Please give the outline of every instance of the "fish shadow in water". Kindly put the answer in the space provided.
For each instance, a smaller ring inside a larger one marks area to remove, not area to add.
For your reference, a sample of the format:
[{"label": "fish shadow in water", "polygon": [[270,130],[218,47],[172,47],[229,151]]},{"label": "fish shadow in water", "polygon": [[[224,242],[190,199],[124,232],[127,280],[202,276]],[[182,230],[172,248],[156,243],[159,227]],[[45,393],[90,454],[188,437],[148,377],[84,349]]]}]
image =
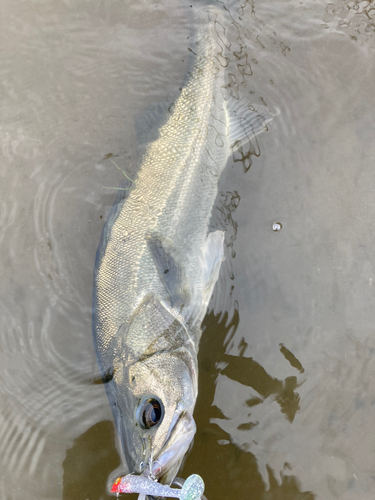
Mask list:
[{"label": "fish shadow in water", "polygon": [[[109,500],[115,498],[106,494],[106,485],[109,474],[119,466],[120,460],[115,445],[115,431],[113,422],[109,421],[101,421],[90,428],[75,440],[72,447],[67,450],[65,459],[62,465],[64,470],[63,479],[63,500]],[[136,498],[135,495],[131,495],[128,500]]]},{"label": "fish shadow in water", "polygon": [[[251,358],[226,354],[227,347],[234,335],[239,323],[239,314],[236,308],[230,321],[227,313],[215,315],[213,311],[207,314],[202,326],[204,331],[202,336],[198,358],[199,368],[199,391],[194,416],[197,426],[197,432],[191,452],[180,475],[184,478],[196,472],[204,478],[206,485],[205,494],[209,500],[219,499],[223,500],[244,499],[250,497],[254,500],[313,500],[317,497],[312,492],[302,492],[298,479],[292,475],[284,475],[279,485],[274,472],[268,465],[269,486],[265,484],[259,472],[256,457],[248,451],[242,450],[231,441],[231,436],[218,426],[212,419],[226,419],[220,409],[213,405],[218,373],[256,390],[264,399],[272,395],[280,406],[281,411],[291,423],[299,406],[299,397],[295,390],[297,383],[296,377],[289,377],[284,381],[273,378],[265,371],[263,367]],[[261,398],[255,398],[245,402],[250,407],[262,402]],[[240,427],[249,432],[253,424],[249,423]]]}]

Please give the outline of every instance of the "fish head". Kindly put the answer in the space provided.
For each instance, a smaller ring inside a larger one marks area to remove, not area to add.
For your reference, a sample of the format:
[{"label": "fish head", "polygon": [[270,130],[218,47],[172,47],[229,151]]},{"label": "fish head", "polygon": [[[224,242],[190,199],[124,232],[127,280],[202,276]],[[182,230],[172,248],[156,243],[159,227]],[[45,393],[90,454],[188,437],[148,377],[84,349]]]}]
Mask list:
[{"label": "fish head", "polygon": [[197,363],[195,347],[184,324],[153,298],[138,310],[130,325],[126,325],[121,333],[124,342],[122,352],[126,354],[120,359],[115,370],[113,379],[116,395],[116,423],[129,472],[151,476],[164,484],[171,484],[192,441],[196,430],[193,414],[197,393]]}]

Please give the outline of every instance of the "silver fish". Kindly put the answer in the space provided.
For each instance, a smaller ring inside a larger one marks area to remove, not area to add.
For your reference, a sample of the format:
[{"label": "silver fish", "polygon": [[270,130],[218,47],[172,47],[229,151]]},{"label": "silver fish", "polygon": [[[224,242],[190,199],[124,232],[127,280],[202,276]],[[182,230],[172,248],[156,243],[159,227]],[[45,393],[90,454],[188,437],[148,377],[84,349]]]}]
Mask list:
[{"label": "silver fish", "polygon": [[208,232],[208,226],[217,192],[220,175],[235,148],[264,129],[271,116],[264,108],[255,109],[241,100],[226,100],[223,95],[224,75],[215,65],[211,34],[197,37],[195,57],[187,82],[155,140],[149,144],[143,158],[134,185],[130,183],[127,196],[121,190],[104,227],[94,272],[93,317],[93,336],[99,365],[116,424],[129,473],[143,474],[159,480],[162,484],[171,484],[191,443],[196,430],[193,413],[197,395],[197,354],[201,332],[201,325],[216,282],[223,257],[224,231]]}]

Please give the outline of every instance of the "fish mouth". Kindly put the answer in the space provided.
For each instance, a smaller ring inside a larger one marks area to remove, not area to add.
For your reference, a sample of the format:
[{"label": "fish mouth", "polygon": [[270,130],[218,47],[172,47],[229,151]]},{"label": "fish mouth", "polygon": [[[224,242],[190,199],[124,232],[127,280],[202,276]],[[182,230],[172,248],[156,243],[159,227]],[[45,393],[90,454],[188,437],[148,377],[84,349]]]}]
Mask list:
[{"label": "fish mouth", "polygon": [[173,481],[190,446],[196,431],[196,424],[191,414],[186,410],[175,416],[176,421],[168,438],[164,445],[156,457],[150,463],[148,468],[144,471],[144,475],[148,475],[155,479],[160,483],[170,485]]},{"label": "fish mouth", "polygon": [[[133,471],[130,475],[138,475],[146,477],[165,485],[171,486],[193,440],[196,430],[196,424],[190,412],[186,410],[183,410],[174,416],[169,435],[162,448],[155,458],[151,456],[146,467],[141,471]],[[122,477],[113,474],[108,484],[111,492],[117,494],[120,492],[126,492],[119,489]],[[146,495],[146,500],[157,500],[156,498]],[[115,476],[117,478],[114,482]]]}]

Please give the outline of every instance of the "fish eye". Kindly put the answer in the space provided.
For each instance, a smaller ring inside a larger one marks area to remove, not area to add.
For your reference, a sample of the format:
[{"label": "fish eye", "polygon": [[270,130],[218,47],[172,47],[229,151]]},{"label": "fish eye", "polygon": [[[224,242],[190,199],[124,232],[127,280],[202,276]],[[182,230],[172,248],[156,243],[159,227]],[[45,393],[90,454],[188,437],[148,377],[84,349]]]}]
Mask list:
[{"label": "fish eye", "polygon": [[163,417],[163,410],[161,402],[154,398],[150,398],[142,402],[138,408],[137,413],[137,419],[142,428],[149,429],[159,424]]}]

